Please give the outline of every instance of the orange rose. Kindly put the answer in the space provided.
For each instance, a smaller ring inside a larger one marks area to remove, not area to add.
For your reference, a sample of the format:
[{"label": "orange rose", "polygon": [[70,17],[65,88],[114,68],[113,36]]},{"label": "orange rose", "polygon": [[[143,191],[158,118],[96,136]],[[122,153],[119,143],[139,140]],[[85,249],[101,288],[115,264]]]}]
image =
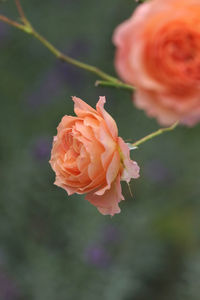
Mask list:
[{"label": "orange rose", "polygon": [[128,147],[118,135],[118,130],[115,122],[109,114],[104,109],[105,97],[100,97],[96,106],[96,110],[77,97],[72,97],[75,104],[74,109],[77,117],[69,116],[64,116],[61,121],[57,129],[57,135],[54,139],[50,163],[52,168],[56,174],[56,179],[55,184],[65,189],[69,195],[75,193],[82,194],[86,194],[86,199],[94,205],[104,215],[108,214],[113,215],[120,212],[119,202],[124,199],[121,190],[120,179],[129,182],[131,178],[139,178],[139,168],[136,162],[130,160],[130,152]]},{"label": "orange rose", "polygon": [[133,85],[138,89],[136,93],[134,101],[136,106],[145,110],[149,116],[156,117],[161,124],[168,125],[178,120],[182,123],[188,125],[193,125],[200,120],[200,0],[153,0],[140,5],[136,10],[130,19],[121,24],[116,30],[114,34],[114,42],[117,48],[115,62],[116,68],[120,76],[127,82]]}]

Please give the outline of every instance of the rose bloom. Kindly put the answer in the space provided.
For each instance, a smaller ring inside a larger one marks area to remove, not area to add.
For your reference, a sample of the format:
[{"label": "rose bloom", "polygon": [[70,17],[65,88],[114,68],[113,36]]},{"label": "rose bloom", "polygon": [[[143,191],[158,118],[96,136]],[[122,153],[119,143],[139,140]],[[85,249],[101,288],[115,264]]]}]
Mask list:
[{"label": "rose bloom", "polygon": [[96,106],[96,110],[77,97],[72,97],[75,104],[74,111],[78,117],[65,115],[62,119],[57,129],[57,136],[54,137],[50,163],[52,168],[56,174],[56,179],[55,184],[60,187],[66,190],[69,195],[76,193],[81,194],[86,194],[86,199],[95,206],[96,206],[101,213],[105,215],[113,215],[120,212],[118,204],[121,200],[124,200],[121,189],[120,180],[129,182],[131,178],[139,178],[139,168],[136,162],[130,160],[130,151],[126,143],[118,135],[118,130],[115,122],[111,116],[104,110],[105,97],[100,97]]},{"label": "rose bloom", "polygon": [[134,98],[134,102],[137,107],[145,110],[148,115],[152,117],[156,117],[161,124],[165,125],[169,125],[178,120],[183,124],[191,126],[200,121],[200,0],[152,0],[140,5],[135,11],[131,18],[120,25],[116,30],[113,38],[116,49],[115,65],[118,72],[124,81],[135,86],[137,90]]}]

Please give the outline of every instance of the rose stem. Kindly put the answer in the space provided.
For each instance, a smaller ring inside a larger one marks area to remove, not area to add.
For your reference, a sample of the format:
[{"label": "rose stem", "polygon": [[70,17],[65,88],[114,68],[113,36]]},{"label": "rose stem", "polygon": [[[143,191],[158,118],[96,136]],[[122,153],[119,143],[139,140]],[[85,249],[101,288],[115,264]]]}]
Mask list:
[{"label": "rose stem", "polygon": [[75,66],[88,71],[92,73],[105,80],[105,81],[101,82],[100,80],[99,85],[105,85],[130,90],[134,90],[134,87],[125,84],[121,81],[115,77],[111,76],[98,68],[94,66],[81,62],[66,55],[61,52],[47,40],[35,30],[31,24],[26,17],[19,0],[15,0],[16,6],[22,22],[22,24],[16,22],[4,16],[0,15],[0,21],[2,21],[18,29],[23,31],[28,34],[32,35],[34,37],[44,45],[53,54],[60,60],[71,64]]},{"label": "rose stem", "polygon": [[111,87],[125,89],[131,91],[133,91],[135,88],[133,86],[126,84],[122,83],[122,84],[118,82],[118,83],[108,81],[104,81],[98,80],[97,82],[96,80],[95,86],[102,86]]},{"label": "rose stem", "polygon": [[136,147],[147,141],[152,139],[153,138],[162,134],[162,133],[174,130],[177,126],[178,125],[178,121],[176,122],[172,125],[171,126],[166,128],[162,128],[144,137],[132,144],[131,145]]}]

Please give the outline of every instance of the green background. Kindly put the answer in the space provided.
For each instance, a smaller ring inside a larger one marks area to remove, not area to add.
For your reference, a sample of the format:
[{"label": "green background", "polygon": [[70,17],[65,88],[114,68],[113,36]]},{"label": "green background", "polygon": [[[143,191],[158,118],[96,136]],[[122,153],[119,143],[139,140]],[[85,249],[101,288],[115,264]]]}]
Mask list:
[{"label": "green background", "polygon": [[[103,300],[200,300],[200,220],[199,216],[200,202],[199,180],[200,168],[199,162],[200,130],[199,124],[193,128],[179,127],[174,131],[163,135],[143,145],[132,153],[141,168],[141,178],[130,182],[134,197],[130,197],[127,186],[123,184],[123,194],[127,200],[120,204],[121,214],[112,217],[100,215],[96,209],[82,197],[75,195],[68,197],[65,191],[53,185],[55,175],[48,164],[52,139],[56,132],[56,127],[64,114],[73,114],[72,95],[77,95],[94,107],[100,95],[105,95],[107,99],[106,108],[116,120],[120,134],[126,141],[134,141],[160,127],[155,120],[147,118],[144,113],[133,107],[129,92],[93,86],[97,77],[74,67],[57,61],[37,40],[0,22],[0,99],[1,103],[0,116],[0,300],[22,299],[35,300]],[[60,49],[75,58],[100,67],[111,74],[115,74],[113,65],[114,47],[111,42],[113,32],[116,26],[131,15],[135,5],[133,0],[61,0],[25,1],[21,0],[27,15],[36,29]],[[7,1],[0,5],[0,12],[17,19],[14,1]]]}]

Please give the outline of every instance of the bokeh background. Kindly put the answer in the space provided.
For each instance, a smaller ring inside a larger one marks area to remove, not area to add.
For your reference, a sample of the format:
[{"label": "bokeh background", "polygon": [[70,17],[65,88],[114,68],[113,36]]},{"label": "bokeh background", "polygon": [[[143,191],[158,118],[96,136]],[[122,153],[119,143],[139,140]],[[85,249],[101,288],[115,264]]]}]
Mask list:
[{"label": "bokeh background", "polygon": [[[117,122],[120,134],[126,141],[134,141],[160,127],[155,120],[147,118],[142,111],[137,110],[133,107],[129,92],[93,86],[97,77],[72,66],[56,61],[55,57],[37,41],[21,32],[0,22],[0,97],[1,101],[0,118],[0,300],[74,300],[79,299],[90,300],[200,300],[200,166],[199,162],[200,126],[190,129],[181,126],[173,132],[166,134],[146,143],[132,153],[141,168],[141,178],[131,182],[134,198],[130,196],[127,186],[123,184],[123,190],[126,200],[121,203],[121,214],[112,217],[100,215],[96,209],[82,197],[76,195],[68,197],[65,191],[53,185],[54,174],[49,165],[52,138],[56,133],[56,128],[63,114],[73,114],[72,95],[77,95],[95,107],[99,95],[106,95],[107,99],[106,109],[110,112]],[[115,74],[113,65],[114,49],[111,41],[114,28],[131,14],[136,5],[133,0],[56,0],[44,0],[22,1],[25,11],[35,28],[60,49],[73,57],[100,67],[111,74]],[[0,12],[17,19],[14,1],[8,0],[0,5]]]}]

